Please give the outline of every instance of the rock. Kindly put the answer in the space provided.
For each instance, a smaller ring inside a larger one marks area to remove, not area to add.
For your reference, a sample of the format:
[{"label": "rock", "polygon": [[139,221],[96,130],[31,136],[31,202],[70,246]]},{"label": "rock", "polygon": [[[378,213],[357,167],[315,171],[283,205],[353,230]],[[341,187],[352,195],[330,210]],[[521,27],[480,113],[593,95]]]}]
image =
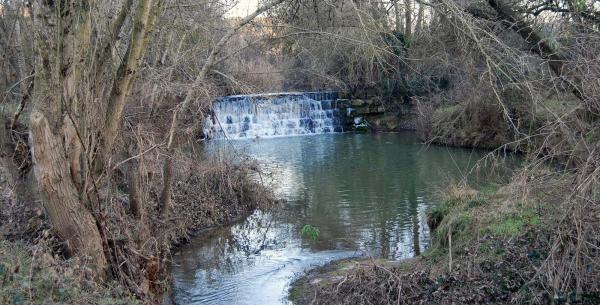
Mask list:
[{"label": "rock", "polygon": [[373,128],[379,131],[395,131],[399,130],[400,120],[398,116],[392,114],[388,114],[374,119],[371,122]]},{"label": "rock", "polygon": [[342,109],[349,108],[351,103],[350,104],[350,100],[346,99],[340,99],[336,100],[336,106],[340,109]]},{"label": "rock", "polygon": [[[368,132],[369,130],[369,128],[366,122],[362,120],[362,118],[360,118],[361,119],[361,122],[360,124],[355,124],[353,127],[354,131],[357,132]],[[357,118],[354,119],[360,119],[358,118]]]},{"label": "rock", "polygon": [[366,103],[364,100],[358,99],[354,99],[350,101],[350,106],[353,107],[361,107],[367,104]]},{"label": "rock", "polygon": [[350,93],[346,91],[343,91],[338,93],[340,98],[345,99],[349,99],[350,97]]},{"label": "rock", "polygon": [[366,115],[374,113],[368,108],[370,107],[361,107],[363,108],[358,108],[354,109],[357,116],[358,115]]},{"label": "rock", "polygon": [[360,125],[362,126],[355,127],[354,132],[359,133],[366,133],[370,130],[369,129],[366,125]]}]

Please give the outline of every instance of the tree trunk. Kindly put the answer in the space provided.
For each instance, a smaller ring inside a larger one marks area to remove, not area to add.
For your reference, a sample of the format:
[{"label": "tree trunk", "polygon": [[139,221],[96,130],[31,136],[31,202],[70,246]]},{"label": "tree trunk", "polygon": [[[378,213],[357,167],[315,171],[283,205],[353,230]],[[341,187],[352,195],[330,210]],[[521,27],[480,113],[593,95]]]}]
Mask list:
[{"label": "tree trunk", "polygon": [[[103,142],[97,162],[104,163],[112,150],[114,143],[116,139],[128,95],[131,89],[138,70],[139,65],[148,40],[148,35],[151,31],[153,27],[161,5],[151,0],[141,0],[138,5],[133,23],[134,24],[130,42],[127,49],[125,59],[119,67],[110,93],[103,132]],[[96,169],[99,168],[97,163]]]},{"label": "tree trunk", "polygon": [[397,0],[395,1],[394,2],[395,22],[395,27],[396,32],[403,33],[404,33],[404,26],[402,22],[402,11],[401,6],[399,2],[402,0]]},{"label": "tree trunk", "polygon": [[419,8],[416,23],[416,27],[415,32],[419,33],[420,32],[423,30],[424,17],[424,13],[425,5],[421,3],[419,3]]},{"label": "tree trunk", "polygon": [[102,239],[94,218],[90,212],[80,201],[76,187],[72,181],[68,162],[64,155],[62,144],[53,134],[45,117],[41,112],[34,111],[31,116],[32,157],[34,164],[35,175],[41,191],[45,198],[44,206],[50,221],[58,235],[65,243],[67,249],[70,254],[79,255],[85,258],[96,275],[104,277],[106,273],[107,261],[103,249]]},{"label": "tree trunk", "polygon": [[409,40],[412,35],[412,15],[411,0],[405,0],[405,9],[404,7],[405,13],[405,37]]},{"label": "tree trunk", "polygon": [[141,188],[140,178],[141,174],[140,169],[140,164],[137,158],[133,158],[129,163],[127,175],[128,175],[128,188],[130,208],[130,212],[135,218],[139,220],[143,219],[145,213],[145,209],[143,203],[143,198]]},{"label": "tree trunk", "polygon": [[161,215],[168,215],[169,212],[172,205],[171,198],[172,191],[173,171],[173,162],[172,160],[173,156],[167,156],[164,164],[163,165],[163,188],[161,192],[161,195],[159,208]]},{"label": "tree trunk", "polygon": [[70,176],[73,182],[80,194],[82,193],[83,180],[82,175],[82,164],[81,159],[83,148],[77,134],[76,128],[71,120],[68,116],[65,116],[63,120],[63,135],[66,152],[69,160],[69,167],[71,176]]},{"label": "tree trunk", "polygon": [[[25,49],[23,43],[22,27],[21,26],[22,18],[18,17],[15,23],[15,41],[17,46],[18,52],[17,65],[18,69],[17,74],[18,72],[18,79],[20,82],[19,89],[21,97],[25,96],[27,89],[27,82],[23,79],[26,77],[25,72],[26,68],[25,67]],[[21,10],[20,6],[16,9]]]}]

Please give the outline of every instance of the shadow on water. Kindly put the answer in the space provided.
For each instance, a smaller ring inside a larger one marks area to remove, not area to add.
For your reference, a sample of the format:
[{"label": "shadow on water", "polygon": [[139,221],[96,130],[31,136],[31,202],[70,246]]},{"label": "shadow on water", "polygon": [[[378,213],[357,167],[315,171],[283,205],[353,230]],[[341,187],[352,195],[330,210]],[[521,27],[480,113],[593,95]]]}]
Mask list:
[{"label": "shadow on water", "polygon": [[[229,227],[221,228],[199,236],[174,256],[173,276],[177,304],[284,304],[290,281],[306,270],[337,259],[361,255],[398,259],[419,255],[428,245],[429,233],[425,220],[425,209],[439,203],[438,190],[447,184],[463,177],[485,153],[481,151],[440,147],[425,147],[418,144],[414,135],[410,133],[394,134],[340,134],[238,141],[231,142],[215,141],[204,147],[205,153],[214,155],[225,154],[234,147],[238,154],[248,155],[256,159],[264,173],[263,179],[274,187],[277,197],[287,200],[280,207],[267,211],[257,211],[245,220]],[[316,241],[301,238],[299,231],[305,223],[318,227],[321,233]],[[471,182],[476,184],[489,178],[481,177]]]}]

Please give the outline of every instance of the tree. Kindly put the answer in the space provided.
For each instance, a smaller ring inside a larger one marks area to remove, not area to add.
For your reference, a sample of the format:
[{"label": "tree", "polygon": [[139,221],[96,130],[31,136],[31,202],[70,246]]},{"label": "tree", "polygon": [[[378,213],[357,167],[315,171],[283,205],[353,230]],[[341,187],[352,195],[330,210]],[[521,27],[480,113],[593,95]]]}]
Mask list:
[{"label": "tree", "polygon": [[404,9],[405,15],[405,31],[404,33],[406,38],[409,39],[412,35],[412,26],[413,28],[412,16],[413,12],[412,11],[411,0],[405,0],[405,5]]},{"label": "tree", "polygon": [[400,3],[399,5],[400,0],[395,0],[393,3],[394,7],[395,19],[395,28],[396,32],[400,33],[404,33],[404,27],[402,13],[402,9]]},{"label": "tree", "polygon": [[[174,110],[168,135],[166,150],[171,153],[178,145],[176,137],[176,133],[181,129],[181,113],[186,112],[194,97],[194,88],[203,85],[207,80],[210,71],[218,60],[217,56],[221,53],[226,43],[243,27],[249,23],[258,16],[264,12],[287,0],[273,0],[264,4],[251,14],[242,19],[223,36],[211,50],[207,59],[202,68],[196,77],[193,84],[192,89],[188,90],[182,103]],[[173,171],[173,162],[172,158],[167,158],[163,166],[163,188],[161,192],[161,209],[163,214],[167,214],[172,205],[171,201],[172,193]]]},{"label": "tree", "polygon": [[425,5],[422,3],[418,2],[419,8],[417,17],[416,22],[416,32],[418,32],[422,31],[424,22]]},{"label": "tree", "polygon": [[[44,198],[44,205],[49,218],[57,233],[64,241],[69,252],[87,259],[96,275],[105,276],[108,264],[106,245],[102,237],[101,221],[95,215],[101,205],[99,191],[103,187],[106,165],[110,163],[113,145],[118,133],[124,109],[147,44],[148,36],[161,9],[162,0],[139,0],[134,8],[132,0],[124,0],[117,16],[108,27],[101,26],[99,20],[103,19],[103,12],[108,9],[101,4],[90,1],[70,1],[58,2],[36,1],[33,6],[32,18],[34,26],[35,47],[37,51],[33,92],[33,109],[31,116],[32,155],[36,177]],[[129,18],[133,26],[125,41],[126,47],[123,62],[113,55],[119,38]]]}]

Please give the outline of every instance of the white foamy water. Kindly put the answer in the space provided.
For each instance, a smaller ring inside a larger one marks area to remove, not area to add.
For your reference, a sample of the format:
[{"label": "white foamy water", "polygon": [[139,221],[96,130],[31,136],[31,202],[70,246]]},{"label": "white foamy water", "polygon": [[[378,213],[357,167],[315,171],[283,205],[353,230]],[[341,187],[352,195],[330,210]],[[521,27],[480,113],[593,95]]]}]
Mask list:
[{"label": "white foamy water", "polygon": [[206,121],[204,128],[204,134],[209,138],[245,139],[250,138],[269,138],[276,137],[339,132],[343,131],[340,115],[340,111],[336,104],[337,92],[288,92],[286,93],[276,93],[252,95],[240,95],[224,97],[216,101],[213,105],[213,113]]}]

